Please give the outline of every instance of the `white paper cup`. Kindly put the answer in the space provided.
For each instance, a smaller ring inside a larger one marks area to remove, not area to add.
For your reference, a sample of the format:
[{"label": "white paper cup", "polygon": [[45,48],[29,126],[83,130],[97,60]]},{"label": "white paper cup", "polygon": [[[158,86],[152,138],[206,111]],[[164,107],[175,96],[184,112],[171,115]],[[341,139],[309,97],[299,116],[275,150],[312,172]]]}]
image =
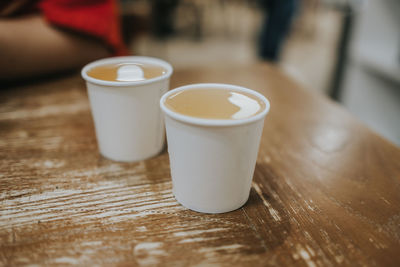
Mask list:
[{"label": "white paper cup", "polygon": [[[100,152],[104,157],[117,161],[129,162],[142,160],[153,156],[157,154],[162,150],[164,143],[164,121],[159,106],[159,101],[162,95],[169,90],[169,79],[173,71],[172,66],[168,63],[159,59],[147,57],[128,56],[126,57],[116,57],[103,59],[95,61],[87,65],[83,68],[81,73],[86,82],[95,128],[98,143]],[[118,63],[124,63],[122,62],[145,63],[152,64],[160,66],[166,69],[166,74],[158,77],[142,81],[122,82],[118,82],[106,81],[93,78],[87,75],[87,71],[100,65]]]},{"label": "white paper cup", "polygon": [[[170,91],[163,95],[160,101],[160,105],[165,115],[165,119],[173,189],[176,200],[184,206],[195,211],[207,213],[219,213],[228,212],[240,208],[248,199],[265,118],[269,110],[269,101],[262,95],[249,89],[237,86],[224,84],[195,84],[181,87]],[[183,90],[189,90],[196,88],[212,88],[231,89],[251,94],[265,102],[266,107],[264,111],[249,118],[237,120],[222,120],[197,118],[183,115],[175,112],[166,107],[165,102],[170,95]]]}]

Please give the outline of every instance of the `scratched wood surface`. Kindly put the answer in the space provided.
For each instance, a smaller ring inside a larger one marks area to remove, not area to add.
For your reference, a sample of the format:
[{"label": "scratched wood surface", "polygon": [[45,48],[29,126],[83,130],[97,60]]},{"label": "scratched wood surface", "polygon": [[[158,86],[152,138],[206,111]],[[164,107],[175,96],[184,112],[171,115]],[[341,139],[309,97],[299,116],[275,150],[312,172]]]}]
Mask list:
[{"label": "scratched wood surface", "polygon": [[174,73],[171,87],[196,82],[223,82],[241,85],[258,90],[271,100],[271,111],[266,120],[249,202],[240,209],[226,214],[214,215],[201,214],[185,209],[174,200],[171,190],[168,156],[165,151],[152,159],[136,163],[118,163],[99,157],[84,83],[78,75],[0,90],[0,266],[27,265],[42,265],[193,266],[336,266],[400,266],[400,149],[370,131],[340,107],[324,98],[307,92],[275,68],[266,65],[255,66],[181,70]]}]

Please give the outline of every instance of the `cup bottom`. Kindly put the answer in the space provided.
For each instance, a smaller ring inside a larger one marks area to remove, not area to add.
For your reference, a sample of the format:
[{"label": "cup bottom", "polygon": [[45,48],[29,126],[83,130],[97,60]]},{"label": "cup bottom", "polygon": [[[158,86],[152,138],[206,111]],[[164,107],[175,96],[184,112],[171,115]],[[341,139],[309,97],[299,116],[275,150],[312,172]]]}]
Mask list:
[{"label": "cup bottom", "polygon": [[158,155],[164,150],[165,146],[165,143],[162,147],[154,152],[146,154],[147,155],[139,155],[132,157],[126,158],[128,157],[121,157],[117,156],[107,155],[100,150],[99,151],[100,155],[109,160],[110,160],[118,162],[123,162],[128,163],[137,162],[149,159]]},{"label": "cup bottom", "polygon": [[245,205],[248,200],[250,193],[245,200],[238,205],[235,205],[228,208],[218,208],[216,204],[214,207],[200,207],[185,203],[185,201],[180,200],[175,193],[173,193],[175,198],[177,202],[186,208],[196,212],[211,214],[215,214],[224,213],[230,212],[238,209]]}]

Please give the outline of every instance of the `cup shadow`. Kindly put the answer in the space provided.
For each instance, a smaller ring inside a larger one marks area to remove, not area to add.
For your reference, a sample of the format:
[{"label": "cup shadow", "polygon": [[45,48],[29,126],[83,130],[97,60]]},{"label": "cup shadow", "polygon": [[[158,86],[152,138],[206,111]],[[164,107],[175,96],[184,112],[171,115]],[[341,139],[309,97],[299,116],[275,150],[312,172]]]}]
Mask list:
[{"label": "cup shadow", "polygon": [[254,174],[253,183],[248,201],[242,208],[242,210],[249,224],[267,252],[281,246],[289,235],[291,231],[290,219],[287,211],[277,195],[277,186],[276,181],[279,181],[279,178],[271,166],[263,163],[257,163]]}]

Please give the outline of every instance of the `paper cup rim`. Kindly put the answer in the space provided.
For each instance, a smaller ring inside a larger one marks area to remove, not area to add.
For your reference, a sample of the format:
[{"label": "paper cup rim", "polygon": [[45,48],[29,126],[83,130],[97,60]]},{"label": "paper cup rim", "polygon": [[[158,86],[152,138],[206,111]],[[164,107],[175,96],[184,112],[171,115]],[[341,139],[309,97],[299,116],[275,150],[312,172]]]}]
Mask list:
[{"label": "paper cup rim", "polygon": [[[112,57],[100,59],[92,62],[84,66],[81,71],[81,75],[84,80],[91,83],[99,85],[116,87],[137,86],[148,84],[167,79],[172,75],[173,71],[173,67],[167,62],[158,58],[141,56],[122,56],[118,57]],[[166,73],[160,76],[153,78],[140,81],[120,81],[116,82],[112,81],[107,81],[94,78],[87,75],[87,71],[95,67],[106,64],[119,63],[124,63],[122,62],[144,63],[155,64],[160,66],[166,69]]]},{"label": "paper cup rim", "polygon": [[[270,102],[266,97],[259,93],[253,90],[240,86],[228,84],[218,83],[197,83],[183,86],[176,88],[167,92],[161,97],[160,102],[160,106],[164,113],[170,117],[174,119],[185,123],[198,125],[203,126],[230,126],[241,125],[251,123],[263,119],[268,113],[270,109]],[[200,118],[184,115],[171,110],[165,105],[165,101],[167,97],[174,93],[186,90],[194,89],[198,89],[200,88],[204,89],[211,88],[230,89],[251,94],[251,95],[255,96],[261,100],[265,103],[265,109],[260,113],[255,115],[248,118],[240,119],[214,119]]]}]

